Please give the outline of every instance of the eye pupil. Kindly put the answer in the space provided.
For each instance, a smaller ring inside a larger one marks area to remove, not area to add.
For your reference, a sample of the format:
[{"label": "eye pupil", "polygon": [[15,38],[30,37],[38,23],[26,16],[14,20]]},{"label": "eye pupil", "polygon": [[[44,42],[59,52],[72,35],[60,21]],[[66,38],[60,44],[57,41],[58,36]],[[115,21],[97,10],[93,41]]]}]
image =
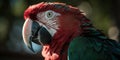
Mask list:
[{"label": "eye pupil", "polygon": [[51,13],[48,14],[51,15]]}]

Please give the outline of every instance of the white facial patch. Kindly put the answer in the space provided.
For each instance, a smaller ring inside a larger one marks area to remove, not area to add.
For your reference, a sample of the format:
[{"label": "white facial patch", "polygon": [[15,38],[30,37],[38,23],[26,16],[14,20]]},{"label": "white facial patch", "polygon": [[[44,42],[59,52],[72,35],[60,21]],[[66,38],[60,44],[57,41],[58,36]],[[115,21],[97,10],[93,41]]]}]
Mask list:
[{"label": "white facial patch", "polygon": [[46,28],[52,36],[55,34],[57,29],[59,29],[58,16],[62,15],[61,14],[51,10],[46,10],[48,11],[38,13],[37,16],[38,22],[37,20],[38,23]]}]

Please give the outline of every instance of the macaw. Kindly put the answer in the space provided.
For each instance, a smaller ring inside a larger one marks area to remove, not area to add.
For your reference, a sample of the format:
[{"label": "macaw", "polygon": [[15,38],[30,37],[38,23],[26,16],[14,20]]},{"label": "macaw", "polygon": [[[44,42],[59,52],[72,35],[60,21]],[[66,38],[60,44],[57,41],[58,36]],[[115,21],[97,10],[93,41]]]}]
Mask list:
[{"label": "macaw", "polygon": [[26,45],[33,51],[35,50],[32,47],[32,42],[42,46],[42,50],[41,53],[45,60],[120,60],[120,44],[112,40],[107,37],[99,30],[94,27],[89,19],[84,16],[83,12],[82,12],[77,8],[70,5],[66,5],[65,3],[51,2],[43,2],[36,4],[29,7],[25,10],[24,15],[25,20],[22,31],[23,39]]}]

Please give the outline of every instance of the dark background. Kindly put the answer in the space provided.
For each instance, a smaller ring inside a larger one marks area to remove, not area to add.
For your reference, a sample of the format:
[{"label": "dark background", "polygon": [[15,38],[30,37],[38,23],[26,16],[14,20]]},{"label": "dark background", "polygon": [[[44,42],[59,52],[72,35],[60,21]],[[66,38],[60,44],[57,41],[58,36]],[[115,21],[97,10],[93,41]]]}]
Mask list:
[{"label": "dark background", "polygon": [[25,45],[23,42],[22,35],[22,28],[24,21],[23,14],[25,9],[30,5],[32,5],[41,2],[57,2],[61,2],[75,6],[79,8],[84,12],[85,12],[85,15],[93,22],[94,26],[101,30],[108,36],[112,39],[116,39],[114,40],[119,41],[119,37],[120,23],[120,0],[0,0],[0,60],[40,60],[44,59],[42,58],[40,53],[35,54],[30,51]]}]

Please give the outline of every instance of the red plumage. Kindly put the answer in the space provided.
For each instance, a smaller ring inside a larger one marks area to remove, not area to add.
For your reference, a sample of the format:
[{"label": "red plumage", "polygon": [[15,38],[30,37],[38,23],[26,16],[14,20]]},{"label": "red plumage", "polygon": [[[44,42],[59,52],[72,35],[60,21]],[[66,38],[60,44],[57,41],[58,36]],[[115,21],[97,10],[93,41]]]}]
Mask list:
[{"label": "red plumage", "polygon": [[[52,10],[59,13],[63,15],[64,16],[59,17],[59,21],[61,25],[61,26],[58,27],[60,28],[57,32],[53,37],[53,38],[50,44],[43,46],[42,54],[45,58],[45,60],[67,60],[67,56],[68,48],[69,44],[73,37],[74,38],[76,36],[77,36],[82,33],[82,31],[79,26],[81,26],[79,25],[85,22],[90,22],[90,21],[86,19],[87,20],[83,20],[83,22],[78,22],[83,19],[80,19],[85,16],[83,15],[82,15],[78,8],[72,7],[72,6],[61,3],[53,2],[55,3],[45,3],[43,2],[35,5],[30,6],[24,13],[24,17],[25,19],[29,18],[33,20],[38,20],[36,16],[38,13],[48,10]],[[69,23],[68,25],[66,24]],[[71,18],[70,16],[71,14]]]},{"label": "red plumage", "polygon": [[[63,3],[53,2],[55,3],[49,3],[41,2],[41,3],[33,5],[27,8],[25,12],[24,13],[24,18],[27,19],[25,18],[30,18],[34,20],[37,20],[36,15],[37,13],[42,12],[48,10],[52,10],[59,13],[64,14],[68,13],[78,15],[81,15],[81,13],[78,8],[73,7],[69,5],[67,5]],[[81,16],[79,16],[79,17],[80,17]]]}]

